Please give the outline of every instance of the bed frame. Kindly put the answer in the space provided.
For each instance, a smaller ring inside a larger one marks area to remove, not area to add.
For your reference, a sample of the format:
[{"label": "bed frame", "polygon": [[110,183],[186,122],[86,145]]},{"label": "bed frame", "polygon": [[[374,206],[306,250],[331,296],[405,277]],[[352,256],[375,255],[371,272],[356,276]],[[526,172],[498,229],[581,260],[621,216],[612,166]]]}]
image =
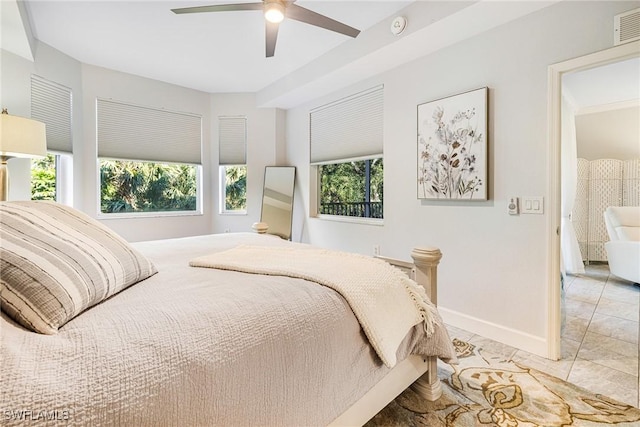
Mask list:
[{"label": "bed frame", "polygon": [[[408,387],[429,401],[435,401],[441,396],[442,392],[441,384],[437,376],[437,357],[433,356],[425,358],[415,355],[411,355],[397,365],[380,381],[368,392],[329,425],[330,427],[347,426],[362,426]],[[411,253],[413,263],[385,257],[378,257],[402,270],[425,289],[432,302],[437,305],[437,267],[442,256],[440,249],[427,247],[413,249]]]}]

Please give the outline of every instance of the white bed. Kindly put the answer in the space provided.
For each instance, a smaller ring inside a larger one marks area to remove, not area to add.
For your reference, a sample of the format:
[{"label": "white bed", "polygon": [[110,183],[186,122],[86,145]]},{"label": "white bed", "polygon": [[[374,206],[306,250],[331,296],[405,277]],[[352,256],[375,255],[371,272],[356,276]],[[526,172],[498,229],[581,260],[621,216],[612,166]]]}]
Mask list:
[{"label": "white bed", "polygon": [[[338,292],[307,280],[188,266],[194,258],[244,245],[278,247],[299,245],[266,235],[242,233],[202,236],[133,244],[134,248],[154,264],[158,272],[112,296],[69,320],[53,336],[34,332],[13,321],[3,306],[0,328],[2,358],[0,367],[2,416],[4,425],[19,425],[35,420],[64,425],[117,425],[262,426],[362,425],[417,378],[416,389],[432,400],[438,397],[439,383],[435,374],[436,358],[451,359],[456,357],[448,336],[441,324],[427,340],[422,324],[411,328],[396,352],[398,364],[392,369],[384,365],[369,343],[349,305]],[[440,255],[438,250],[413,250],[418,282],[426,284],[435,301],[436,268]],[[411,270],[413,265],[398,261],[399,266]]]}]

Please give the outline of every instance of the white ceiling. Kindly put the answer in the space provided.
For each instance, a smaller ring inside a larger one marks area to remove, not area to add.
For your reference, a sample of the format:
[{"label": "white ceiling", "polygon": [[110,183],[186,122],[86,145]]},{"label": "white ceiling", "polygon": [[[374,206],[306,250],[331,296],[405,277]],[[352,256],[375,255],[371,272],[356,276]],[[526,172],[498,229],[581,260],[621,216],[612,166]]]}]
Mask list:
[{"label": "white ceiling", "polygon": [[[95,1],[23,0],[33,35],[41,41],[84,63],[129,73],[211,93],[234,92],[254,92],[259,106],[289,108],[375,75],[550,5],[559,0],[514,1],[473,0],[469,1],[331,0],[299,0],[297,4],[362,30],[356,39],[295,21],[285,21],[281,24],[274,58],[265,58],[263,14],[254,11],[174,15],[170,8],[237,2],[250,2],[254,0],[190,1],[127,0]],[[390,28],[391,20],[400,14],[408,18],[407,29],[399,36],[391,35]],[[15,0],[0,0],[4,4]]]},{"label": "white ceiling", "polygon": [[34,60],[30,45],[30,41],[29,28],[21,18],[21,14],[18,5],[16,1],[0,0],[0,44],[1,48],[32,61]]},{"label": "white ceiling", "polygon": [[[204,1],[200,0],[162,1],[55,1],[28,0],[27,4],[36,38],[60,50],[82,62],[152,78],[208,92],[256,92],[344,42],[349,41],[350,37],[292,20],[285,20],[280,26],[274,58],[265,58],[265,31],[263,14],[259,11],[220,12],[177,15],[169,10],[173,8],[216,4],[261,2],[257,0]],[[295,3],[364,31],[411,2],[405,1],[320,1],[301,0]]]}]

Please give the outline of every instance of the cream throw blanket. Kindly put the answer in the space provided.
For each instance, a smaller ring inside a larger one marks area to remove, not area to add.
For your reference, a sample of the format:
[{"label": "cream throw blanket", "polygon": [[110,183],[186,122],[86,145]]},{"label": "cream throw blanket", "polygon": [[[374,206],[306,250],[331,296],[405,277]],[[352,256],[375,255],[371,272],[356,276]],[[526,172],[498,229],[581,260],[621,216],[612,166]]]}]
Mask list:
[{"label": "cream throw blanket", "polygon": [[203,267],[237,271],[254,274],[275,275],[304,279],[324,285],[340,293],[349,304],[371,344],[385,365],[390,368],[396,365],[396,351],[410,329],[419,323],[424,321],[424,329],[428,337],[433,332],[435,319],[439,319],[435,306],[430,302],[424,289],[400,271],[382,260],[357,254],[304,247],[297,248],[285,247],[269,247],[241,245],[232,249],[196,258],[188,263],[193,267]]}]

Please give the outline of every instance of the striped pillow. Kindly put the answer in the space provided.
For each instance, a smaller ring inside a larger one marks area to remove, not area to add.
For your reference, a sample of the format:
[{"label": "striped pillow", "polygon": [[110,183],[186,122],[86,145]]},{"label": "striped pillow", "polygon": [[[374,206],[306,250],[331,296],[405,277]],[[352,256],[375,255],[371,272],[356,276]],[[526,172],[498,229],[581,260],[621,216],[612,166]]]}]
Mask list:
[{"label": "striped pillow", "polygon": [[152,263],[129,245],[125,240],[97,221],[79,211],[54,202],[42,201],[0,202],[0,299],[1,309],[14,320],[30,330],[45,334],[55,334],[61,326],[85,310],[126,288],[156,273],[156,268]]}]

